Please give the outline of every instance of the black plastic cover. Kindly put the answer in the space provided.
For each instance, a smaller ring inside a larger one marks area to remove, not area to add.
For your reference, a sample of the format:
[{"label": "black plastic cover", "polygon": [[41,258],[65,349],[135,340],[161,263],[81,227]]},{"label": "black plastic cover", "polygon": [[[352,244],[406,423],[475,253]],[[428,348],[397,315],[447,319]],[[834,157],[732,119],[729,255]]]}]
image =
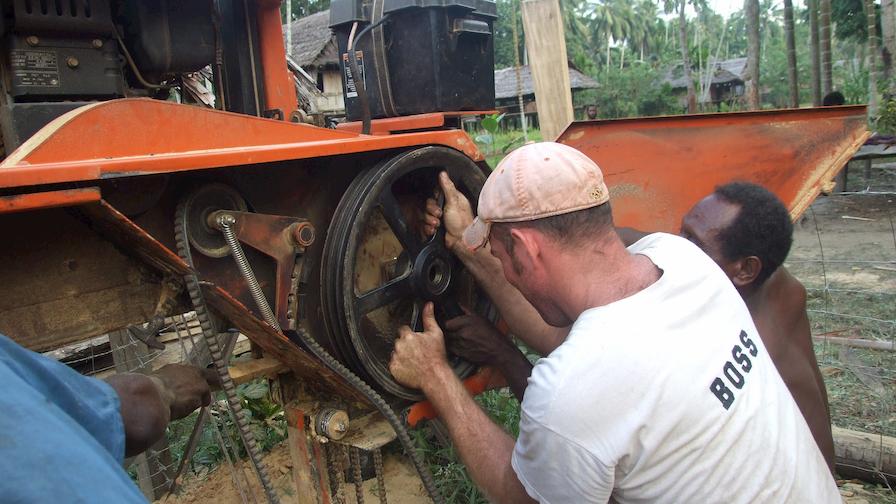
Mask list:
[{"label": "black plastic cover", "polygon": [[153,0],[130,0],[127,5],[126,43],[132,51],[138,67],[142,73],[156,76],[197,71],[214,62],[215,46],[212,5],[208,1]]}]

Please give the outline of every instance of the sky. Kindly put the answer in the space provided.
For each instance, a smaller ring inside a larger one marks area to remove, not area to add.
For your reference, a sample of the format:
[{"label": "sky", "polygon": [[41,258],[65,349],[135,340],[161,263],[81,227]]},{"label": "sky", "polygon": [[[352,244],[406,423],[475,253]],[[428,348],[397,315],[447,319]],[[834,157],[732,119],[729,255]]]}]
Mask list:
[{"label": "sky", "polygon": [[743,6],[743,0],[710,0],[706,3],[712,8],[712,10],[726,18],[735,11],[740,10]]}]

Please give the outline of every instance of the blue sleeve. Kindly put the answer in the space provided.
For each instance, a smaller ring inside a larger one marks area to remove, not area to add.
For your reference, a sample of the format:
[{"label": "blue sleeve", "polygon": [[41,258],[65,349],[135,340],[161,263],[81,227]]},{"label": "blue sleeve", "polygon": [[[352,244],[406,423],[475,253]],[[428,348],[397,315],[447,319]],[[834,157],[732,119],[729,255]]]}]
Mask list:
[{"label": "blue sleeve", "polygon": [[65,365],[19,346],[7,337],[0,333],[0,359],[10,370],[70,417],[97,441],[119,463],[123,462],[125,445],[124,429],[120,411],[120,402],[117,394],[113,388],[102,380],[84,376]]}]

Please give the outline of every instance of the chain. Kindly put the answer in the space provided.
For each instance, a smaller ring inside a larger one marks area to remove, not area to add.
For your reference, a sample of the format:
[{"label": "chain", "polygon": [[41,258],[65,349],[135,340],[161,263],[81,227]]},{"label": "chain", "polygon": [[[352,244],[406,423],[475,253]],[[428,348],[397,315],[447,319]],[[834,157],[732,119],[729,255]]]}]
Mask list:
[{"label": "chain", "polygon": [[343,446],[332,443],[323,444],[328,460],[328,471],[332,494],[336,504],[346,504],[344,489],[344,480]]},{"label": "chain", "polygon": [[363,483],[361,471],[360,456],[359,449],[352,447],[349,450],[353,481],[355,488],[356,498],[357,504],[364,504],[363,487]]},{"label": "chain", "polygon": [[373,457],[375,472],[377,480],[377,487],[380,504],[387,504],[386,490],[385,483],[383,465],[383,458],[380,448],[373,449]]}]

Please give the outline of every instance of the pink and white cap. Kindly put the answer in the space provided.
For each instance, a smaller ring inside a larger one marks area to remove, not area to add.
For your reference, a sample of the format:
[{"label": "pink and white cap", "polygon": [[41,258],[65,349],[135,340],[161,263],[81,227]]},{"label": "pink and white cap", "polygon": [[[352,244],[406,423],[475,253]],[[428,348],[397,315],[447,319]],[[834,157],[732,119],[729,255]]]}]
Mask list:
[{"label": "pink and white cap", "polygon": [[474,250],[484,246],[488,239],[492,223],[530,221],[598,206],[609,200],[609,192],[605,184],[601,170],[595,162],[574,148],[556,142],[543,142],[525,145],[513,151],[501,161],[487,179],[480,193],[478,204],[478,215],[462,236],[465,245]]}]

